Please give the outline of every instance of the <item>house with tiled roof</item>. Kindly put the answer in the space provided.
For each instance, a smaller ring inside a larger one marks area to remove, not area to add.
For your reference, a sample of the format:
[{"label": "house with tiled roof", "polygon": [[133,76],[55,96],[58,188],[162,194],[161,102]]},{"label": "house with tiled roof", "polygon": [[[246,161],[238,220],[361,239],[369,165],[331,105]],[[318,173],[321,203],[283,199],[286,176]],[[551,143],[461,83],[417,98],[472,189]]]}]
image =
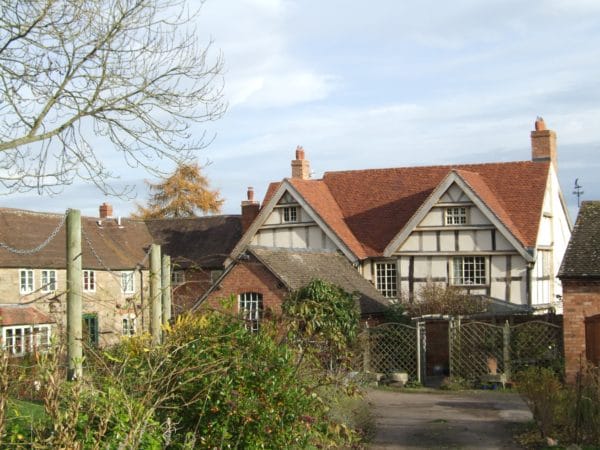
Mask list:
[{"label": "house with tiled roof", "polygon": [[563,316],[564,329],[565,369],[566,378],[570,381],[575,381],[577,373],[580,369],[581,363],[586,360],[595,365],[600,365],[600,201],[585,201],[581,205],[572,235],[562,262],[558,276],[562,280],[564,309]]},{"label": "house with tiled roof", "polygon": [[[106,202],[99,207],[99,217],[82,217],[83,322],[85,338],[88,344],[101,346],[116,342],[122,337],[149,330],[149,250],[152,243],[161,245],[163,254],[171,255],[173,315],[189,310],[190,299],[196,299],[203,294],[223,271],[223,262],[241,236],[241,216],[217,216],[143,221],[113,216],[112,207]],[[63,333],[66,317],[66,246],[65,215],[0,208],[0,335],[3,345],[14,355],[20,355],[48,345],[52,336]]]},{"label": "house with tiled roof", "polygon": [[[65,215],[0,208],[0,326],[3,344],[13,356],[31,352],[35,347],[47,345],[52,335],[61,333],[64,328],[66,315],[66,244]],[[130,335],[141,329],[147,329],[144,313],[148,308],[148,251],[152,238],[143,222],[111,217],[110,205],[104,204],[100,207],[100,217],[81,217],[82,237],[83,316],[84,334],[88,345],[103,345],[117,341],[121,335]]]},{"label": "house with tiled roof", "polygon": [[[538,119],[531,134],[531,159],[526,161],[326,172],[321,179],[312,179],[304,150],[299,147],[293,160],[291,177],[270,185],[261,207],[251,196],[242,205],[246,231],[232,252],[228,262],[236,265],[241,258],[253,257],[258,249],[294,252],[333,252],[344,256],[357,275],[368,281],[387,299],[413,301],[428,282],[461,287],[473,295],[490,297],[493,301],[528,309],[560,309],[561,286],[556,274],[570,235],[571,223],[557,177],[556,133],[547,129],[543,120]],[[245,286],[242,281],[232,292],[240,298],[248,294],[260,299],[263,294],[258,286]]]}]

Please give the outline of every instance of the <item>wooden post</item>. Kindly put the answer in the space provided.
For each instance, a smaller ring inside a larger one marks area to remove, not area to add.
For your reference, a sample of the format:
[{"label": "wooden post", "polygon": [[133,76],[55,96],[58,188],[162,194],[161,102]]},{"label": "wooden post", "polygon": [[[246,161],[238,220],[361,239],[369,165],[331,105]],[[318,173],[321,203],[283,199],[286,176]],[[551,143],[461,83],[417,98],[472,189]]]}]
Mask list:
[{"label": "wooden post", "polygon": [[421,327],[421,323],[417,321],[416,328],[416,338],[417,360],[417,381],[422,384],[422,373],[421,348],[422,344]]},{"label": "wooden post", "polygon": [[67,379],[71,381],[82,378],[82,360],[83,356],[82,347],[82,262],[81,239],[81,215],[79,210],[69,209],[67,213],[66,227],[67,281],[67,350],[68,364]]},{"label": "wooden post", "polygon": [[162,323],[167,324],[171,320],[172,314],[171,281],[171,260],[169,255],[163,255],[162,258],[161,277],[162,291]]},{"label": "wooden post", "polygon": [[160,344],[162,340],[161,337],[161,317],[162,313],[161,300],[161,251],[160,246],[156,244],[152,244],[150,254],[150,330],[153,344]]}]

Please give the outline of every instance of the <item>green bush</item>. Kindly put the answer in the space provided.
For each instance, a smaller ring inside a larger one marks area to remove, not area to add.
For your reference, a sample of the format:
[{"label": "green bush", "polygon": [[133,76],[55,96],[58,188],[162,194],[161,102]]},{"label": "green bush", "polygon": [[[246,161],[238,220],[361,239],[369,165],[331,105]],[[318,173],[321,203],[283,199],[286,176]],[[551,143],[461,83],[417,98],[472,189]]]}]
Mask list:
[{"label": "green bush", "polygon": [[582,445],[600,446],[600,368],[589,366],[583,366],[580,371],[577,381],[574,385],[563,385],[558,377],[552,369],[532,367],[520,373],[517,378],[519,389],[529,406],[543,438],[550,437],[566,444],[572,443]]}]

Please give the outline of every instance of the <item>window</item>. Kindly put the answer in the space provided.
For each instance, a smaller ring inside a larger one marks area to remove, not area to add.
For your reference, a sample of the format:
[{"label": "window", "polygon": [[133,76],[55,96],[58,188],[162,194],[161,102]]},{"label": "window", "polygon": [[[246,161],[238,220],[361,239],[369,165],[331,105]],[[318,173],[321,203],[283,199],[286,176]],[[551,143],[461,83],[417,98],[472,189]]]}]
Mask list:
[{"label": "window", "polygon": [[397,296],[396,270],[396,263],[376,263],[376,287],[385,297],[394,298]]},{"label": "window", "polygon": [[446,219],[446,225],[463,225],[467,223],[467,207],[450,207],[446,209],[445,215]]},{"label": "window", "polygon": [[95,347],[98,346],[99,340],[99,334],[98,319],[97,314],[94,313],[90,314],[84,314],[82,318],[83,324],[83,342],[89,346]]},{"label": "window", "polygon": [[83,270],[83,290],[86,291],[94,291],[96,290],[96,286],[95,273],[93,270]]},{"label": "window", "polygon": [[283,210],[283,221],[286,222],[297,222],[297,208],[295,207],[284,207]]},{"label": "window", "polygon": [[253,292],[241,293],[239,299],[239,310],[242,317],[246,322],[246,327],[249,331],[256,332],[259,330],[259,324],[262,314],[262,294]]},{"label": "window", "polygon": [[134,293],[134,272],[132,271],[128,271],[124,272],[121,272],[121,280],[122,292],[125,293]]},{"label": "window", "polygon": [[21,325],[21,326],[2,327],[2,340],[4,349],[11,355],[16,356],[21,356],[27,353],[37,350],[44,350],[48,349],[50,343],[51,329],[51,325]]},{"label": "window", "polygon": [[57,287],[56,286],[56,279],[57,279],[55,270],[41,270],[41,281],[42,285],[41,288],[43,292],[51,292],[56,291]]},{"label": "window", "polygon": [[476,256],[467,256],[463,257],[457,257],[453,258],[453,280],[452,284],[459,285],[484,285],[487,283],[486,276],[486,262],[484,257]]},{"label": "window", "polygon": [[135,335],[136,325],[136,320],[134,316],[126,315],[128,316],[123,316],[122,321],[122,335],[125,336],[133,336]]},{"label": "window", "polygon": [[25,294],[33,292],[34,288],[34,277],[33,270],[29,269],[22,269],[19,271],[20,283],[20,293]]},{"label": "window", "polygon": [[172,272],[171,278],[171,282],[172,286],[176,286],[181,285],[185,283],[185,272],[182,270],[176,270]]}]

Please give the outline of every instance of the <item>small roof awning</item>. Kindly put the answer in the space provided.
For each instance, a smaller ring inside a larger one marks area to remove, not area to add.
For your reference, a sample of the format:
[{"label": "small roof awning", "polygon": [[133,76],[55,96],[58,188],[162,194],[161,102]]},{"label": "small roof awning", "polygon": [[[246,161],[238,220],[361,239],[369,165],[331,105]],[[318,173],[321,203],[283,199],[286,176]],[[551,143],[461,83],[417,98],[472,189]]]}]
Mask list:
[{"label": "small roof awning", "polygon": [[55,323],[55,321],[47,314],[41,311],[34,306],[28,305],[0,305],[0,327],[8,326],[25,325],[48,324]]}]

